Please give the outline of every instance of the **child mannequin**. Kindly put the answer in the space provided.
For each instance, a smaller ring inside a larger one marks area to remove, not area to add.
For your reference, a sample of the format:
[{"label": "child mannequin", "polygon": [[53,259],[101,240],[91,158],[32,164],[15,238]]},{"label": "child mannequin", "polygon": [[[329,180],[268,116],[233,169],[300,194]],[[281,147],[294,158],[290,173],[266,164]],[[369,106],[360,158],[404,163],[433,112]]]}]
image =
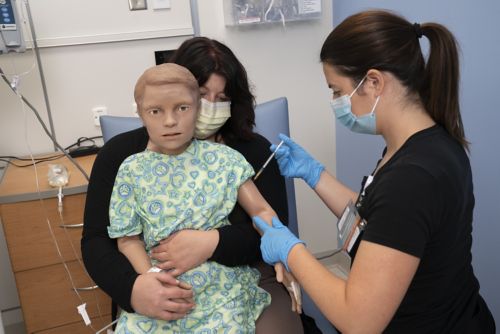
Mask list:
[{"label": "child mannequin", "polygon": [[[138,80],[134,93],[140,116],[150,137],[146,151],[130,156],[121,165],[116,178],[110,205],[110,224],[108,231],[110,237],[117,238],[120,251],[127,257],[138,273],[146,273],[155,268],[147,252],[161,240],[182,229],[195,229],[210,230],[230,223],[227,218],[237,200],[250,216],[260,215],[270,222],[275,213],[260,194],[250,179],[254,171],[240,153],[224,145],[193,139],[199,104],[199,89],[196,79],[188,70],[178,65],[170,63],[149,68]],[[226,333],[255,332],[255,321],[263,310],[270,302],[270,295],[258,287],[259,273],[248,266],[228,267],[209,261],[181,275],[179,279],[192,285],[195,296],[195,309],[183,319],[168,322],[149,318],[133,313],[122,312],[115,333],[193,332],[202,330],[224,329]]]}]

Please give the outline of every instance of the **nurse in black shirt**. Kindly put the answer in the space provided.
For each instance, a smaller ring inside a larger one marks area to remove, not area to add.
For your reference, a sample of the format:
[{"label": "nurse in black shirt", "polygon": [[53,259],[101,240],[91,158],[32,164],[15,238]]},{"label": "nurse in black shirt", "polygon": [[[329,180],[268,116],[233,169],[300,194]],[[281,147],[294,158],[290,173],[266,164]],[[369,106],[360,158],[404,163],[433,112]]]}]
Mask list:
[{"label": "nurse in black shirt", "polygon": [[[495,323],[479,291],[479,286],[471,264],[472,224],[474,201],[471,168],[467,153],[468,143],[465,137],[459,106],[459,68],[457,48],[454,37],[444,26],[435,23],[413,24],[394,14],[382,11],[365,11],[347,18],[332,31],[324,43],[320,55],[327,83],[333,92],[332,109],[338,121],[355,132],[382,136],[386,144],[384,153],[359,195],[332,176],[300,146],[284,135],[284,143],[275,155],[283,176],[302,178],[315,191],[336,216],[340,217],[350,201],[356,203],[360,216],[366,223],[352,251],[353,260],[349,277],[345,280],[334,276],[309,253],[302,242],[276,220],[274,228],[267,226],[256,216],[253,221],[265,232],[260,243],[264,260],[269,263],[284,262],[326,317],[343,333],[495,333]],[[427,62],[423,57],[419,42],[424,36],[428,39],[430,46]]]}]

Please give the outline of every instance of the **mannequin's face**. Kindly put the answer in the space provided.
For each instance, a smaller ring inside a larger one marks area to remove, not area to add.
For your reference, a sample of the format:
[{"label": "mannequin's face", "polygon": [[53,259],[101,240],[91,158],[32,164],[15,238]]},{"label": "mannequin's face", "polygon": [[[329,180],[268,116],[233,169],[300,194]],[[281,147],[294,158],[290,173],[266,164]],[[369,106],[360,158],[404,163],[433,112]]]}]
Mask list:
[{"label": "mannequin's face", "polygon": [[182,153],[190,144],[194,134],[195,124],[198,112],[198,104],[197,95],[182,84],[167,84],[156,86],[146,86],[142,102],[140,108],[140,115],[147,130],[149,135],[149,141],[148,148],[161,153],[172,155],[176,155]]}]

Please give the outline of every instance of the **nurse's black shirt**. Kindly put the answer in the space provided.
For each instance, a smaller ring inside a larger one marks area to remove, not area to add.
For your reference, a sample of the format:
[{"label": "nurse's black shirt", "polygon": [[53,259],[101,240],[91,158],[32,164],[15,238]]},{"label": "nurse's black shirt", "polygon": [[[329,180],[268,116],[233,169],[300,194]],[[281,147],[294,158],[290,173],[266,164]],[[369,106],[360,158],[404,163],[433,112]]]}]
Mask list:
[{"label": "nurse's black shirt", "polygon": [[456,141],[438,124],[412,135],[387,163],[377,172],[372,182],[366,189],[359,212],[368,223],[361,239],[396,249],[419,258],[420,264],[405,296],[394,317],[386,329],[385,333],[462,333],[473,315],[479,295],[479,285],[471,266],[472,225],[474,202],[472,175],[468,157],[462,146]]}]

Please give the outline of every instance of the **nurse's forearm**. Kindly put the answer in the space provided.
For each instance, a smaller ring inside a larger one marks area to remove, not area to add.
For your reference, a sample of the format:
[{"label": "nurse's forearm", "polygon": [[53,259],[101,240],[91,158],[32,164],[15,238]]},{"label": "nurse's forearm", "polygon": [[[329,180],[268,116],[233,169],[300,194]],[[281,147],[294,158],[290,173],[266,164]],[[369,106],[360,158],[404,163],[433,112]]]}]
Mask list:
[{"label": "nurse's forearm", "polygon": [[356,201],[358,194],[343,184],[334,177],[326,171],[322,171],[319,181],[314,189],[317,194],[332,212],[339,218],[349,201],[352,200],[354,204],[355,200]]},{"label": "nurse's forearm", "polygon": [[352,319],[353,312],[348,312],[348,302],[346,296],[346,281],[335,276],[329,271],[318,261],[314,257],[306,248],[303,244],[297,244],[290,252],[288,258],[288,265],[291,271],[304,289],[326,318],[340,330],[347,333],[351,333],[353,328],[352,323],[356,319]]},{"label": "nurse's forearm", "polygon": [[420,258],[386,246],[362,240],[360,244],[347,281],[342,280],[331,273],[318,261],[312,256],[302,244],[295,245],[288,254],[287,263],[293,274],[324,315],[343,333],[382,333],[393,317],[405,296],[419,266]]}]

